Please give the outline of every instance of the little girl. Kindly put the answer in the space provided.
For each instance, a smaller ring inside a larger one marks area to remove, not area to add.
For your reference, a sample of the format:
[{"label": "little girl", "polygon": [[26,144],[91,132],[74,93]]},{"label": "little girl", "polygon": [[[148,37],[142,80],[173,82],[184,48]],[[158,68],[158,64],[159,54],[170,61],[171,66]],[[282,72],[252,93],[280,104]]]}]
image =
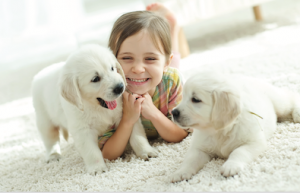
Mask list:
[{"label": "little girl", "polygon": [[[104,158],[112,160],[122,155],[130,137],[135,122],[141,117],[146,134],[148,138],[155,138],[159,135],[165,140],[169,142],[179,142],[189,134],[171,121],[171,110],[181,102],[182,98],[182,83],[177,69],[169,67],[173,57],[171,41],[172,37],[170,29],[174,31],[171,24],[157,14],[151,11],[137,11],[127,13],[118,18],[113,27],[109,41],[109,46],[115,55],[122,67],[127,81],[127,87],[133,94],[126,92],[123,95],[123,115],[119,125],[98,138],[98,142]],[[146,8],[149,10],[161,5],[159,4],[154,4]],[[178,67],[178,61],[174,61],[173,66]]]}]

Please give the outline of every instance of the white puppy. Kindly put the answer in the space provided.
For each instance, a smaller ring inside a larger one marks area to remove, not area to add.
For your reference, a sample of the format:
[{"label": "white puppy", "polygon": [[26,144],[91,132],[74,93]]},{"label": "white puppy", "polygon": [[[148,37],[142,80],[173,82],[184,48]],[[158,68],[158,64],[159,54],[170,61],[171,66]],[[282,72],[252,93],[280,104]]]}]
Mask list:
[{"label": "white puppy", "polygon": [[190,179],[195,174],[208,162],[214,157],[227,158],[221,169],[221,174],[227,177],[234,175],[241,171],[245,165],[253,160],[267,148],[267,140],[272,134],[276,128],[277,117],[287,118],[292,117],[295,122],[300,122],[300,98],[298,94],[283,89],[277,88],[261,80],[237,75],[227,75],[216,73],[202,72],[188,79],[184,86],[183,96],[183,100],[172,112],[175,122],[183,128],[194,128],[194,132],[192,137],[191,146],[180,168],[174,174],[171,178],[172,182]]},{"label": "white puppy", "polygon": [[[122,93],[124,92],[126,83],[122,68],[110,50],[106,48],[96,45],[87,45],[74,52],[68,59],[66,63],[61,63],[55,64],[44,69],[35,76],[33,82],[33,104],[35,108],[37,125],[47,151],[47,161],[59,159],[61,153],[59,143],[59,130],[61,128],[66,139],[68,136],[68,131],[72,135],[75,145],[79,151],[87,167],[88,172],[93,174],[107,170],[102,154],[98,146],[98,136],[103,134],[114,125],[117,127],[122,117]],[[149,145],[145,132],[140,120],[134,126],[130,139],[130,143],[137,156],[146,159],[150,156],[154,157],[157,156],[157,151]]]}]

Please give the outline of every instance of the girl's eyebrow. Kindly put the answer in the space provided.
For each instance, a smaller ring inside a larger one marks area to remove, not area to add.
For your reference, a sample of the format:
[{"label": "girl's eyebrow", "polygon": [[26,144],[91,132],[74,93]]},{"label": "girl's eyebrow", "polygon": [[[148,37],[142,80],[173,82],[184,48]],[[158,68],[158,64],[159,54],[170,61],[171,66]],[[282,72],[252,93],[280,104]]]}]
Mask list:
[{"label": "girl's eyebrow", "polygon": [[131,52],[122,52],[124,53],[119,53],[119,55],[132,54]]},{"label": "girl's eyebrow", "polygon": [[151,52],[148,52],[144,54],[157,55],[158,57],[159,54]]},{"label": "girl's eyebrow", "polygon": [[[148,52],[144,53],[144,55],[148,55],[146,54],[150,55],[154,55],[159,56],[159,54],[152,52]],[[119,53],[119,55],[127,55],[125,54],[133,55],[133,53],[129,52],[122,52],[124,53]]]}]

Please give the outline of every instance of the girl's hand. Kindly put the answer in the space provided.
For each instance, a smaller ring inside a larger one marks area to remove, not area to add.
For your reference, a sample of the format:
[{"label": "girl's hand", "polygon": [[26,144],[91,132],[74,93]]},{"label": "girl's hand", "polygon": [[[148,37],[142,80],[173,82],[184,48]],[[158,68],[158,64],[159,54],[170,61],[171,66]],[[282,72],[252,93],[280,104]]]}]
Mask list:
[{"label": "girl's hand", "polygon": [[142,107],[141,111],[142,115],[145,119],[152,120],[153,116],[157,114],[156,110],[157,111],[159,111],[154,105],[152,99],[152,98],[147,92],[146,94],[142,95],[144,99],[142,103]]},{"label": "girl's hand", "polygon": [[132,124],[132,125],[136,123],[136,122],[140,117],[141,109],[141,105],[144,100],[145,99],[141,96],[136,94],[129,94],[128,92],[124,92],[123,95],[123,118],[126,123]]}]

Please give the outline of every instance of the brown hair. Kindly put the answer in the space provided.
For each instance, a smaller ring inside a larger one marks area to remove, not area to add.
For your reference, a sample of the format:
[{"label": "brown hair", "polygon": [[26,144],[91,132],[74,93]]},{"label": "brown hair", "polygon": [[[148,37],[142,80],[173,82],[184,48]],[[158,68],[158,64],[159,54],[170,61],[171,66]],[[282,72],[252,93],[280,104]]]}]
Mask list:
[{"label": "brown hair", "polygon": [[116,57],[117,57],[121,45],[125,39],[135,34],[144,29],[146,29],[150,35],[153,42],[156,48],[162,52],[159,47],[159,40],[163,48],[164,53],[168,61],[171,51],[171,45],[170,28],[168,23],[165,19],[154,13],[149,11],[135,11],[133,12],[126,13],[119,17],[114,24],[109,40],[109,47],[113,52]]}]

